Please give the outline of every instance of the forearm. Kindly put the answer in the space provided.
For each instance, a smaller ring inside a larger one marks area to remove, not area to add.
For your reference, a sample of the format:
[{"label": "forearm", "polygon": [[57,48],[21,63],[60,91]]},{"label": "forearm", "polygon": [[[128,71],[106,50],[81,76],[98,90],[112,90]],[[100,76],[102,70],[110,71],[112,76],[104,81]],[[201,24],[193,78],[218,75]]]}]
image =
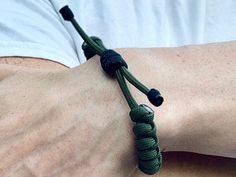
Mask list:
[{"label": "forearm", "polygon": [[235,42],[228,43],[214,44],[195,46],[191,46],[169,49],[141,49],[129,50],[127,51],[136,55],[133,57],[128,55],[129,60],[128,62],[131,70],[149,85],[160,89],[165,99],[164,105],[159,108],[155,109],[157,116],[156,122],[159,126],[159,130],[161,138],[165,138],[161,146],[168,151],[172,150],[196,152],[205,154],[218,155],[232,157],[236,157],[236,147],[235,130],[236,122],[235,118],[236,114],[236,103],[235,99],[236,91],[236,71],[236,54],[235,50],[236,46]]}]

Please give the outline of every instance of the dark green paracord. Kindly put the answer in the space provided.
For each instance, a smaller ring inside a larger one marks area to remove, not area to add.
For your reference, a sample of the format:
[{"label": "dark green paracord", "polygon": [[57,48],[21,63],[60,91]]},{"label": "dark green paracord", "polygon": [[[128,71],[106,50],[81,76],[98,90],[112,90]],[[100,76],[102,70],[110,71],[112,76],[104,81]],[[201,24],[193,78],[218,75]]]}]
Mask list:
[{"label": "dark green paracord", "polygon": [[136,137],[136,145],[139,167],[139,169],[145,173],[150,175],[154,174],[159,171],[162,162],[162,158],[158,138],[156,134],[156,127],[153,121],[154,117],[154,111],[146,105],[143,104],[139,105],[137,103],[130,92],[126,83],[125,78],[133,85],[147,96],[150,102],[156,106],[160,106],[162,104],[163,100],[158,90],[154,89],[149,89],[145,86],[139,81],[128,71],[128,67],[126,63],[123,59],[119,54],[112,50],[107,50],[100,39],[96,37],[89,37],[83,30],[76,21],[72,12],[68,6],[64,6],[60,11],[65,21],[70,21],[83,39],[84,41],[82,48],[87,59],[92,57],[97,54],[97,55],[101,56],[101,64],[105,72],[113,76],[115,76],[131,110],[129,114],[132,121],[136,123],[133,128],[133,131]]},{"label": "dark green paracord", "polygon": [[162,159],[158,138],[156,134],[156,129],[154,121],[153,123],[154,115],[154,111],[150,110],[152,109],[145,105],[138,105],[134,99],[133,98],[128,88],[122,75],[120,70],[116,70],[116,77],[124,95],[128,103],[131,110],[129,114],[131,118],[131,120],[136,123],[135,124],[133,128],[133,131],[136,137],[136,146],[139,165],[139,169],[145,173],[150,175],[154,174],[159,171],[160,167],[161,167]]}]

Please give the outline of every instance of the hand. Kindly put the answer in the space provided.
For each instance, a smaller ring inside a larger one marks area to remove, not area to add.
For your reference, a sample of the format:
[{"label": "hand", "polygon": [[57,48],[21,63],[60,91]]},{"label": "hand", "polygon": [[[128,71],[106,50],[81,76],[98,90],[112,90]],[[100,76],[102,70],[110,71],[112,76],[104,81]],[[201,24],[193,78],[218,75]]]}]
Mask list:
[{"label": "hand", "polygon": [[54,72],[30,70],[26,70],[15,72],[10,72],[0,83],[0,110],[1,114],[0,125],[0,175],[3,176],[61,176],[100,176],[104,177],[109,176],[128,176],[135,170],[136,166],[134,146],[134,139],[132,131],[132,123],[128,115],[129,110],[116,81],[108,77],[101,71],[98,60],[91,60],[78,68],[59,72]]}]

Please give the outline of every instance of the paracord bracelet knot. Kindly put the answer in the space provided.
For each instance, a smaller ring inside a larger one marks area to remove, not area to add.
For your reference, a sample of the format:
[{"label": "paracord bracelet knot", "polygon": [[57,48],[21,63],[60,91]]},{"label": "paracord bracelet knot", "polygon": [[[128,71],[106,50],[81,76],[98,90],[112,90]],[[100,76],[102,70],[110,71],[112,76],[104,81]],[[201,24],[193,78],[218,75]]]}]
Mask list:
[{"label": "paracord bracelet knot", "polygon": [[161,166],[162,160],[161,152],[159,146],[159,142],[158,138],[156,134],[156,129],[155,125],[153,121],[154,117],[154,111],[150,108],[147,106],[143,104],[142,104],[132,109],[131,108],[130,114],[131,120],[135,122],[136,123],[133,128],[133,131],[136,137],[136,145],[138,160],[138,162],[140,170],[147,174],[151,175],[155,174],[159,170]]},{"label": "paracord bracelet knot", "polygon": [[101,61],[101,65],[104,71],[108,74],[112,76],[114,76],[114,74],[116,70],[121,68],[123,66],[127,68],[128,68],[128,65],[127,64],[121,56],[121,55],[116,52],[113,50],[106,50],[101,54],[100,63]]}]

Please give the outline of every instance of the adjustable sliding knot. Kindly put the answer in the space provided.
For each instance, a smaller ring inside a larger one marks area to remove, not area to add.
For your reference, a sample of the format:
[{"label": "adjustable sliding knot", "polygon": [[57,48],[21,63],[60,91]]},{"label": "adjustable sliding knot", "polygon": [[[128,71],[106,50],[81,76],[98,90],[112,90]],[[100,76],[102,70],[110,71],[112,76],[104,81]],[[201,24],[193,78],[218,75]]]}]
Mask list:
[{"label": "adjustable sliding knot", "polygon": [[140,170],[147,174],[151,175],[156,173],[160,169],[162,161],[161,153],[160,151],[159,142],[156,133],[156,129],[155,125],[153,121],[154,117],[154,113],[152,109],[145,105],[140,105],[138,106],[133,108],[130,112],[130,116],[132,120],[136,123],[133,128],[133,131],[136,137],[136,146],[139,163],[139,166]]},{"label": "adjustable sliding knot", "polygon": [[116,52],[113,50],[105,50],[101,55],[101,60],[100,58],[101,65],[104,71],[108,74],[114,76],[116,70],[119,69],[124,66],[124,67],[128,68],[128,65],[127,64],[121,56],[121,55]]},{"label": "adjustable sliding knot", "polygon": [[150,90],[147,94],[148,99],[153,105],[158,107],[159,106],[163,103],[164,99],[161,95],[159,91],[153,88],[154,89],[150,89]]},{"label": "adjustable sliding knot", "polygon": [[[91,58],[96,55],[96,54],[92,47],[85,42],[83,42],[82,47],[83,52],[84,50],[84,54],[86,58],[87,59]],[[103,43],[101,39],[95,36],[91,36],[90,39],[92,39],[97,45],[105,50],[106,50]]]}]

